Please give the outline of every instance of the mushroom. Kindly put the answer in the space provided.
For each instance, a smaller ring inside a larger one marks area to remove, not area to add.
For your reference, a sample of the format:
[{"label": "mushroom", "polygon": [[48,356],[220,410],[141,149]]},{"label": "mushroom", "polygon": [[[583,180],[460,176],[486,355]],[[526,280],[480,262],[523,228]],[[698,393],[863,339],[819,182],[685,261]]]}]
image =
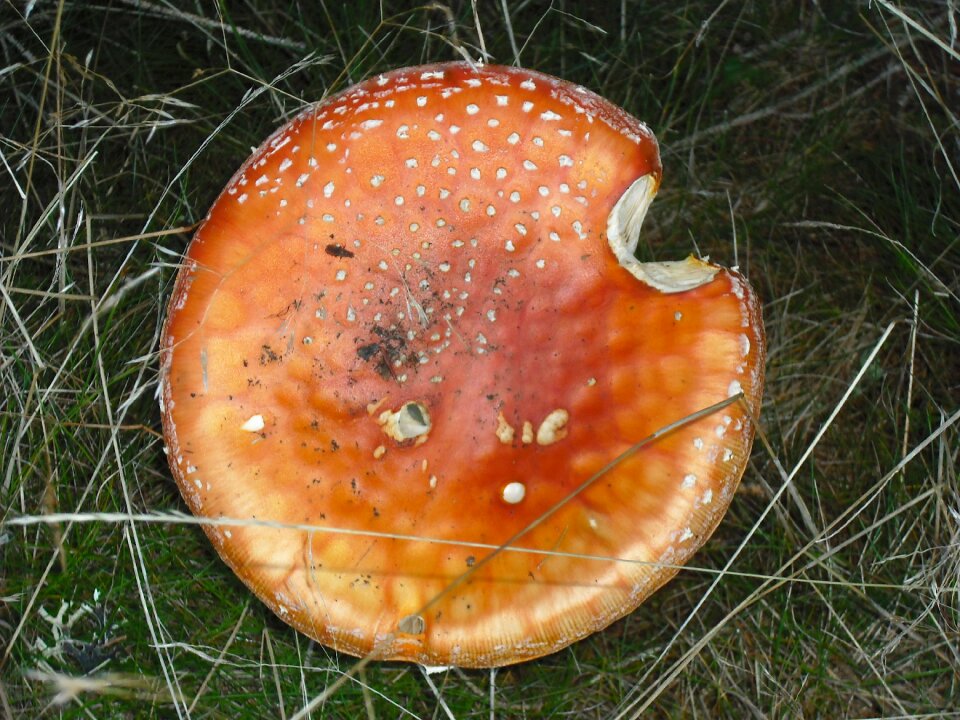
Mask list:
[{"label": "mushroom", "polygon": [[[314,639],[346,653],[438,665],[499,666],[552,653],[629,613],[672,576],[712,534],[730,502],[748,458],[763,385],[764,338],[758,301],[742,275],[701,259],[643,263],[634,258],[643,217],[661,183],[657,141],[645,125],[588,90],[534,71],[453,63],[397,70],[360,83],[306,110],[271,136],[241,167],[212,208],[188,249],[171,298],[161,349],[162,416],[170,466],[188,506],[198,517],[237,519],[203,527],[224,561],[280,618]],[[740,398],[714,413],[695,413],[731,397]]]}]

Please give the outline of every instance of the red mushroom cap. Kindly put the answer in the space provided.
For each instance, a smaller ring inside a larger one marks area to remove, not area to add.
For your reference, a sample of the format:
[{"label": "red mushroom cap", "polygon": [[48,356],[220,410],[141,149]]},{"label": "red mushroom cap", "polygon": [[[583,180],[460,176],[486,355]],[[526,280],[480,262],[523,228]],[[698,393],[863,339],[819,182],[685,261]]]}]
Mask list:
[{"label": "red mushroom cap", "polygon": [[[644,214],[660,183],[657,141],[644,125],[590,91],[542,74],[521,69],[456,63],[404,69],[370,79],[304,112],[273,135],[241,168],[213,207],[188,250],[171,299],[162,346],[163,423],[172,471],[194,514],[315,526],[316,532],[254,524],[204,528],[220,554],[248,586],[286,622],[338,651],[433,665],[497,666],[551,653],[625,615],[671,576],[712,533],[729,503],[747,461],[762,390],[764,339],[757,299],[739,274],[693,258],[674,263],[640,263],[632,257]],[[666,425],[742,391],[745,399],[660,437],[588,484],[615,457]]]}]

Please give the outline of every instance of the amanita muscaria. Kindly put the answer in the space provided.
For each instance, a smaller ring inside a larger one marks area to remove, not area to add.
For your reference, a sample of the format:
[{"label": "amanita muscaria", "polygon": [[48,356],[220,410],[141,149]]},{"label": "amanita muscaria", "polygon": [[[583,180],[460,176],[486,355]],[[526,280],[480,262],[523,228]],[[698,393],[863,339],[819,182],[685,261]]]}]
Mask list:
[{"label": "amanita muscaria", "polygon": [[[276,133],[246,161],[217,200],[187,251],[172,297],[161,349],[163,422],[170,465],[189,508],[199,516],[314,526],[316,531],[240,523],[205,527],[217,551],[244,582],[288,624],[346,653],[434,665],[497,666],[551,653],[627,614],[674,574],[710,536],[730,502],[748,459],[763,383],[764,337],[757,298],[740,274],[699,259],[644,264],[633,258],[642,219],[661,181],[657,141],[645,125],[586,89],[529,70],[453,63],[397,70],[365,81],[304,111]],[[741,392],[744,398],[661,436],[587,483],[613,459],[668,424]]]}]

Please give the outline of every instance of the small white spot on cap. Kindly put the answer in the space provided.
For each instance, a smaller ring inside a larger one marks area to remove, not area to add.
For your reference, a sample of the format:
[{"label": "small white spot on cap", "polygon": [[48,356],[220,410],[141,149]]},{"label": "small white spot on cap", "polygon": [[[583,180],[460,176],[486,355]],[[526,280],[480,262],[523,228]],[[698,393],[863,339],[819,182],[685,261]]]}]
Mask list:
[{"label": "small white spot on cap", "polygon": [[334,182],[330,181],[324,186],[323,191],[324,197],[329,198],[331,197],[335,188]]},{"label": "small white spot on cap", "polygon": [[518,504],[524,499],[526,491],[525,484],[518,482],[511,482],[504,486],[501,494],[504,501],[510,504]]},{"label": "small white spot on cap", "polygon": [[737,380],[733,380],[728,387],[728,397],[736,395],[742,392],[742,388],[740,384]]},{"label": "small white spot on cap", "polygon": [[385,434],[398,442],[402,442],[416,437],[418,445],[426,440],[427,436],[431,429],[432,423],[426,406],[418,402],[407,402],[398,411],[394,412],[387,410],[380,414],[378,421]]},{"label": "small white spot on cap", "polygon": [[427,97],[425,96],[420,96],[416,98],[416,103],[418,107],[423,107],[426,105],[427,101]]},{"label": "small white spot on cap", "polygon": [[261,414],[256,414],[247,419],[241,426],[241,429],[248,432],[260,432],[265,426],[264,418]]},{"label": "small white spot on cap", "polygon": [[502,444],[511,444],[514,438],[515,432],[514,428],[508,423],[502,412],[498,413],[497,422],[498,424],[495,433]]},{"label": "small white spot on cap", "polygon": [[521,439],[524,444],[529,444],[533,442],[534,436],[532,423],[529,421],[524,421],[522,427]]},{"label": "small white spot on cap", "polygon": [[556,409],[546,416],[537,431],[536,438],[538,445],[550,445],[564,438],[567,434],[566,425],[569,419],[569,413],[563,409]]},{"label": "small white spot on cap", "polygon": [[[731,290],[732,288],[733,293],[738,300],[743,300],[744,296],[744,292],[742,283],[734,276],[730,276]],[[737,272],[738,266],[734,266],[732,269]]]},{"label": "small white spot on cap", "polygon": [[684,476],[682,484],[682,488],[687,489],[693,488],[696,482],[696,475],[691,473]]},{"label": "small white spot on cap", "polygon": [[467,114],[472,115],[479,113],[479,107],[475,104],[468,104],[466,107]]}]

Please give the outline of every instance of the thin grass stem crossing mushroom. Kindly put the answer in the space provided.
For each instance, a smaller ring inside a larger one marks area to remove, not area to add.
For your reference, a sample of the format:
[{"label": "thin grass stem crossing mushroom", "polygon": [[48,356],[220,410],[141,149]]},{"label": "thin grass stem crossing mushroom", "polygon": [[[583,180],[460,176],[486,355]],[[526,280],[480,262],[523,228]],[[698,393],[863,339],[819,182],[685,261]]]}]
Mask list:
[{"label": "thin grass stem crossing mushroom", "polygon": [[[549,654],[619,619],[675,574],[712,533],[730,502],[748,458],[763,385],[764,338],[758,300],[740,274],[694,257],[672,262],[639,262],[634,255],[644,216],[660,184],[661,168],[656,139],[643,123],[584,88],[529,70],[453,63],[403,69],[372,78],[309,108],[275,133],[241,167],[212,208],[188,249],[174,287],[162,342],[161,387],[164,433],[171,469],[190,509],[199,516],[279,521],[347,532],[311,532],[253,524],[205,528],[227,565],[282,619],[318,641],[347,653],[433,665],[498,666]],[[636,442],[672,423],[742,392],[742,399],[673,429],[586,483]]]}]

